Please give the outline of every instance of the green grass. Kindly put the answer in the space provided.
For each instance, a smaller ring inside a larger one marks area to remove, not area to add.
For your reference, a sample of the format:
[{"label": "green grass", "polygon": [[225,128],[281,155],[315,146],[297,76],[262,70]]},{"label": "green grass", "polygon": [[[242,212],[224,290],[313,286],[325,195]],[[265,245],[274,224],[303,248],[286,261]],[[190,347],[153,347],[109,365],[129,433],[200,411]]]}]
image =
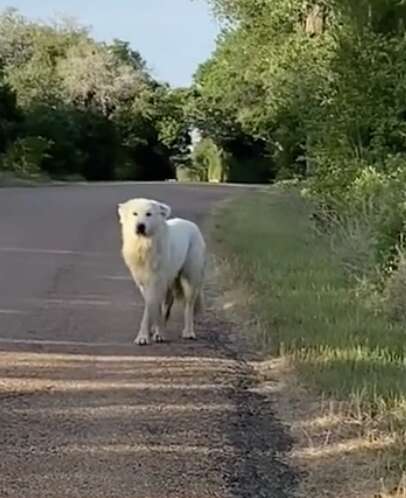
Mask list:
[{"label": "green grass", "polygon": [[0,187],[30,187],[48,185],[54,185],[62,182],[65,183],[85,182],[84,177],[78,174],[63,175],[56,177],[51,177],[44,172],[36,175],[19,176],[11,172],[0,170]]},{"label": "green grass", "polygon": [[376,312],[359,297],[338,256],[332,251],[330,241],[314,232],[310,218],[311,208],[296,192],[273,188],[265,192],[256,192],[237,198],[219,210],[216,215],[214,234],[220,253],[230,261],[238,281],[252,297],[250,307],[259,325],[251,331],[259,348],[266,353],[289,356],[293,360],[301,379],[325,395],[341,399],[355,400],[372,414],[406,406],[406,326],[392,321]]}]

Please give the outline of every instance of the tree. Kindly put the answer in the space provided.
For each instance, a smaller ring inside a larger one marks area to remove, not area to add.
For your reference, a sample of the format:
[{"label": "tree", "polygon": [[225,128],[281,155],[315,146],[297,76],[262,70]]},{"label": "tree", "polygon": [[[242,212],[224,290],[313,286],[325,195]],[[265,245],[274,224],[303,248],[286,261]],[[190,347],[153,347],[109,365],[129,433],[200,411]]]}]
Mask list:
[{"label": "tree", "polygon": [[13,140],[17,133],[19,124],[21,120],[21,114],[17,107],[16,96],[8,84],[3,81],[0,81],[0,153],[4,152],[9,142]]},{"label": "tree", "polygon": [[[403,183],[406,159],[405,40],[406,3],[380,0],[212,0],[211,5],[226,24],[224,32],[219,38],[215,54],[200,68],[195,81],[195,105],[198,122],[207,135],[218,143],[240,131],[251,140],[259,140],[273,160],[274,173],[277,177],[308,176],[311,195],[339,217],[357,216],[367,208],[379,264],[393,256],[393,246],[404,238],[404,194],[399,194],[399,185]],[[256,161],[264,155],[260,148]]]},{"label": "tree", "polygon": [[108,49],[113,56],[115,60],[120,60],[124,64],[130,66],[137,71],[146,71],[146,63],[140,54],[140,53],[136,51],[131,48],[129,42],[117,39],[114,39],[112,44],[107,46]]},{"label": "tree", "polygon": [[153,80],[140,54],[124,41],[116,40],[111,44],[95,42],[87,29],[68,20],[50,24],[31,22],[14,10],[7,10],[0,18],[0,66],[2,70],[0,89],[0,108],[3,112],[0,121],[0,152],[12,145],[13,140],[19,139],[21,144],[12,149],[11,158],[16,157],[15,151],[27,151],[26,145],[46,143],[48,147],[39,164],[42,169],[53,176],[80,174],[91,180],[122,178],[135,179],[162,179],[174,176],[174,164],[185,152],[187,140],[186,125],[181,94]]},{"label": "tree", "polygon": [[120,58],[118,61],[108,49],[93,42],[81,41],[82,42],[73,46],[67,51],[66,57],[59,62],[57,69],[57,73],[62,83],[63,98],[68,102],[72,102],[82,108],[93,108],[98,110],[108,117],[121,101],[127,102],[143,90],[145,84],[143,73],[129,65],[122,63]]}]

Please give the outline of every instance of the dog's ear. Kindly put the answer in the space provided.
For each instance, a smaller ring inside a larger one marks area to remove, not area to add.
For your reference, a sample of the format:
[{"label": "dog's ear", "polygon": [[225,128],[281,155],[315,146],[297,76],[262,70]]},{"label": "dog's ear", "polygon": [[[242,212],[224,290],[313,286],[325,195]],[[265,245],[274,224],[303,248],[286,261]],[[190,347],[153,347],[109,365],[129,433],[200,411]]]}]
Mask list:
[{"label": "dog's ear", "polygon": [[121,203],[117,205],[117,212],[120,222],[124,221],[123,220],[124,212],[124,204],[121,204]]},{"label": "dog's ear", "polygon": [[165,204],[161,203],[159,205],[160,212],[162,216],[166,219],[167,219],[170,217],[171,213],[171,207]]}]

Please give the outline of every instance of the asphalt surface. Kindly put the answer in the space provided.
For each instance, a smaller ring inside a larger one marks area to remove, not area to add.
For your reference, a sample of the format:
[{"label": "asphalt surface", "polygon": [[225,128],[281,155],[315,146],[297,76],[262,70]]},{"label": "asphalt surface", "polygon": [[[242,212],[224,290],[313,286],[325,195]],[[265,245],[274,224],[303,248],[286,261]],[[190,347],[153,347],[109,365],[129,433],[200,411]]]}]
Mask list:
[{"label": "asphalt surface", "polygon": [[272,414],[272,398],[257,393],[255,375],[231,341],[232,327],[208,311],[197,325],[199,339],[195,344],[180,340],[181,322],[178,314],[170,324],[167,344],[139,348],[131,344],[137,332],[143,305],[120,257],[120,234],[116,211],[119,202],[138,196],[159,199],[171,205],[175,216],[184,216],[201,224],[212,205],[238,192],[237,188],[218,186],[145,185],[141,184],[0,189],[0,498],[182,498],[285,497],[295,480],[290,470],[279,459],[290,443],[283,428]]}]

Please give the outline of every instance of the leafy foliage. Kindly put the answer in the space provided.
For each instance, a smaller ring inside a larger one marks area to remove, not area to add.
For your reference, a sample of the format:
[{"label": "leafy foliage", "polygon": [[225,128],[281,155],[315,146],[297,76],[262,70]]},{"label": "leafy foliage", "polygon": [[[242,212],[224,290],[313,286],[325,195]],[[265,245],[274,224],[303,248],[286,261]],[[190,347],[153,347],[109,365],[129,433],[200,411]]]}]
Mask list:
[{"label": "leafy foliage", "polygon": [[48,141],[41,137],[28,137],[19,139],[12,143],[1,159],[1,165],[3,170],[14,171],[22,177],[28,177],[38,175],[40,172],[43,161],[48,157],[48,151],[51,145]]},{"label": "leafy foliage", "polygon": [[205,138],[198,143],[195,147],[192,154],[192,168],[195,172],[197,178],[201,181],[218,181],[216,182],[224,181],[227,177],[227,164],[225,154],[211,139]]},{"label": "leafy foliage", "polygon": [[29,21],[10,8],[0,16],[0,107],[2,111],[0,122],[0,152],[5,150],[16,138],[23,141],[38,137],[49,145],[47,153],[40,162],[41,169],[54,176],[78,174],[90,180],[127,179],[161,179],[174,176],[174,160],[185,155],[188,126],[180,94],[154,81],[148,73],[145,61],[126,41],[116,40],[110,45],[94,41],[87,29],[67,21],[48,25]]},{"label": "leafy foliage", "polygon": [[21,116],[19,110],[17,109],[16,98],[15,94],[6,83],[0,81],[0,153],[4,151],[9,141],[13,140],[16,134],[18,122],[20,121]]},{"label": "leafy foliage", "polygon": [[[403,2],[389,2],[385,0],[308,0],[211,0],[211,5],[225,25],[214,55],[200,67],[195,76],[195,122],[205,134],[232,153],[235,163],[242,164],[238,151],[233,150],[235,144],[245,143],[258,163],[268,159],[268,179],[274,177],[281,179],[296,177],[308,178],[310,194],[342,220],[356,219],[362,213],[374,238],[374,259],[378,265],[392,260],[395,246],[403,235],[405,201],[403,185],[406,156],[406,91],[405,34],[406,8]],[[254,175],[259,179],[259,171],[254,170]]]}]

